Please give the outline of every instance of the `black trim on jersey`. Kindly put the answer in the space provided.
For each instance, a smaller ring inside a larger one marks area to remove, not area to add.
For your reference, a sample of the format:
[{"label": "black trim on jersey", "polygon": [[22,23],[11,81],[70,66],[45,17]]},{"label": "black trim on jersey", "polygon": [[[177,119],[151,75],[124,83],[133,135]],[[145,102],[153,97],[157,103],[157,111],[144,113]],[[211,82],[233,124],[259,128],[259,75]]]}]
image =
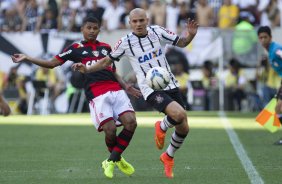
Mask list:
[{"label": "black trim on jersey", "polygon": [[170,41],[174,43],[174,40],[168,38],[162,35],[163,38]]},{"label": "black trim on jersey", "polygon": [[154,67],[150,64],[152,63],[148,63],[150,68],[152,68]]},{"label": "black trim on jersey", "polygon": [[128,44],[131,52],[134,57],[135,55],[132,48],[129,37],[127,34],[128,42]]},{"label": "black trim on jersey", "polygon": [[139,38],[145,38],[148,34],[148,32],[144,35],[141,36],[137,35],[133,32],[132,33],[132,34]]},{"label": "black trim on jersey", "polygon": [[119,61],[121,56],[125,54],[125,49],[120,55],[116,57],[116,58],[111,56],[111,54],[109,54],[109,56],[112,60]]},{"label": "black trim on jersey", "polygon": [[142,70],[145,77],[146,77],[146,73],[140,64],[141,71]]},{"label": "black trim on jersey", "polygon": [[149,29],[150,27],[154,33],[155,33],[159,40],[160,42],[160,39],[154,28],[153,29],[150,25]]},{"label": "black trim on jersey", "polygon": [[111,53],[108,55],[111,60],[117,61],[121,60],[118,58],[114,58],[111,54]]},{"label": "black trim on jersey", "polygon": [[172,45],[176,45],[179,39],[179,36],[177,36],[173,43],[172,44]]},{"label": "black trim on jersey", "polygon": [[149,37],[150,36],[147,36],[148,40],[149,40],[152,47],[153,49],[154,47],[153,43]]},{"label": "black trim on jersey", "polygon": [[144,52],[144,49],[141,42],[141,38],[139,37],[138,36],[139,44],[140,46],[143,52]]},{"label": "black trim on jersey", "polygon": [[157,60],[158,63],[161,68],[161,64],[159,60]]}]

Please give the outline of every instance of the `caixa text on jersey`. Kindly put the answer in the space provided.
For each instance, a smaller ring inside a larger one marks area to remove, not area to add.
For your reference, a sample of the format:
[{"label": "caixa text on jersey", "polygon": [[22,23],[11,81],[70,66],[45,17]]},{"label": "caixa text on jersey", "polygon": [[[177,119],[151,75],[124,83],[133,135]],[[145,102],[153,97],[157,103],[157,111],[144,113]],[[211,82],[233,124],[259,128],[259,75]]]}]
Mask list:
[{"label": "caixa text on jersey", "polygon": [[152,59],[160,56],[161,54],[162,56],[162,51],[160,48],[159,50],[153,51],[149,53],[147,53],[144,55],[139,57],[138,59],[139,63],[142,63]]}]

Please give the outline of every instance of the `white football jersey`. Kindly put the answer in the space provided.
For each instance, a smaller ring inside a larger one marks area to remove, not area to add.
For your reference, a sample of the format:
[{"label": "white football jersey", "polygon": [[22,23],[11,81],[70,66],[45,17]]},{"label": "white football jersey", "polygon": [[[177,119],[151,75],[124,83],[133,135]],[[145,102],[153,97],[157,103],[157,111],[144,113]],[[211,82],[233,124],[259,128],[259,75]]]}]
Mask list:
[{"label": "white football jersey", "polygon": [[127,57],[136,75],[137,79],[138,85],[145,99],[151,94],[154,90],[147,85],[146,80],[146,74],[148,70],[154,67],[160,67],[164,68],[169,71],[171,79],[169,85],[164,89],[166,90],[173,89],[180,86],[172,73],[168,63],[165,56],[165,48],[166,44],[174,45],[178,42],[179,38],[175,33],[169,31],[162,27],[158,26],[151,26],[147,28],[148,34],[142,37],[138,36],[133,33],[128,34],[120,39],[113,50],[109,55],[111,59],[118,61],[122,57]]}]

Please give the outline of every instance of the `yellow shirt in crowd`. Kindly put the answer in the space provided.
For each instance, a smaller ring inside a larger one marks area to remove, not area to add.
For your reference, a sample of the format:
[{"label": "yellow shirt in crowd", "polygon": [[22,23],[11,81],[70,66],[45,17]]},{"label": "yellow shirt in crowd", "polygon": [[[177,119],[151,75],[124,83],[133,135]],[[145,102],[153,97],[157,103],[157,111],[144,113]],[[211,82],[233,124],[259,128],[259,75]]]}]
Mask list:
[{"label": "yellow shirt in crowd", "polygon": [[219,28],[225,29],[227,28],[231,28],[235,26],[236,24],[236,19],[238,18],[239,14],[239,10],[237,6],[236,5],[232,5],[228,6],[224,5],[220,8],[218,15],[219,19]]}]

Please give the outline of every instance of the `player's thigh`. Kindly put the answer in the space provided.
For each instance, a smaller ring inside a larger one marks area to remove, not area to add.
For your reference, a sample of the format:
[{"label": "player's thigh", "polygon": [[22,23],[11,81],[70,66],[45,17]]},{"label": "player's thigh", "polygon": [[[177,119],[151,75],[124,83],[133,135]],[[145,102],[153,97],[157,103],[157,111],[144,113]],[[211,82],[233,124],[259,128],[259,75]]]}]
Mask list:
[{"label": "player's thigh", "polygon": [[93,99],[89,102],[89,106],[91,118],[94,125],[98,131],[102,131],[103,130],[102,128],[104,124],[112,120],[116,120],[113,117],[113,110],[110,100],[112,98],[110,93],[106,93],[106,94],[101,95]]},{"label": "player's thigh", "polygon": [[123,113],[119,118],[120,123],[121,122],[125,129],[132,131],[134,131],[135,130],[137,126],[136,117],[134,112],[127,112]]},{"label": "player's thigh", "polygon": [[119,90],[111,93],[115,96],[113,103],[113,113],[115,120],[120,119],[120,117],[124,114],[128,112],[134,112],[134,110],[129,98],[128,97],[124,90]]}]

